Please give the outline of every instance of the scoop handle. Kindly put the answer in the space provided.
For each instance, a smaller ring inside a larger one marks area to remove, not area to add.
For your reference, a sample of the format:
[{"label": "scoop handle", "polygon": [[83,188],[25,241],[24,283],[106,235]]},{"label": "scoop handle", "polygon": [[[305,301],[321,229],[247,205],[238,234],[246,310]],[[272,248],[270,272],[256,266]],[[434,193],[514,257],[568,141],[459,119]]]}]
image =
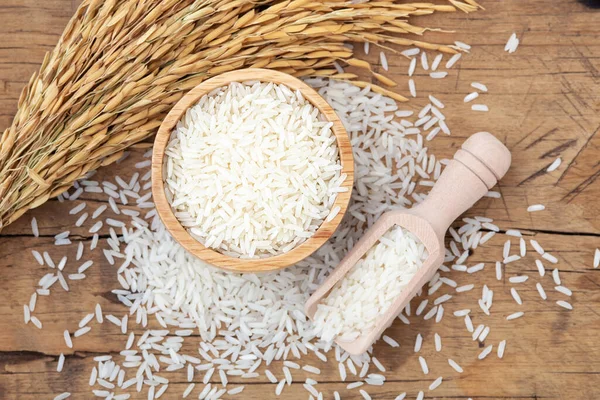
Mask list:
[{"label": "scoop handle", "polygon": [[411,211],[430,222],[438,237],[443,238],[447,229],[453,221],[483,196],[504,176],[510,166],[511,160],[510,151],[496,138],[488,132],[479,132],[469,137],[455,154],[453,159],[447,166],[425,200]]}]

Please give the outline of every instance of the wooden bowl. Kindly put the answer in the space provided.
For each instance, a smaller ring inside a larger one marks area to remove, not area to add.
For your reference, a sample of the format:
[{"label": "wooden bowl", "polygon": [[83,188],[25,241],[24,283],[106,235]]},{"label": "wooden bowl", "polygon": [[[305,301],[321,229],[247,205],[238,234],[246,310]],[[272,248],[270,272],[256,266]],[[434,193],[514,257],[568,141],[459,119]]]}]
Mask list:
[{"label": "wooden bowl", "polygon": [[[204,81],[189,92],[177,103],[162,122],[155,139],[152,160],[152,190],[157,212],[171,235],[190,253],[210,264],[228,270],[238,272],[264,272],[277,270],[295,264],[310,255],[326,242],[336,230],[346,211],[350,199],[354,177],[354,163],[351,145],[346,131],[341,121],[326,101],[314,90],[299,79],[278,71],[263,69],[244,69],[225,73]],[[227,85],[232,82],[243,82],[246,81],[272,82],[285,85],[294,90],[299,90],[308,101],[319,110],[326,120],[333,123],[332,130],[337,140],[342,168],[341,173],[347,175],[341,186],[347,188],[346,192],[339,193],[332,208],[339,206],[341,211],[330,221],[324,221],[313,236],[288,252],[266,258],[246,259],[228,256],[207,247],[190,235],[177,219],[166,197],[163,178],[163,170],[165,150],[176,124],[190,107],[194,105],[205,95],[217,88]]]}]

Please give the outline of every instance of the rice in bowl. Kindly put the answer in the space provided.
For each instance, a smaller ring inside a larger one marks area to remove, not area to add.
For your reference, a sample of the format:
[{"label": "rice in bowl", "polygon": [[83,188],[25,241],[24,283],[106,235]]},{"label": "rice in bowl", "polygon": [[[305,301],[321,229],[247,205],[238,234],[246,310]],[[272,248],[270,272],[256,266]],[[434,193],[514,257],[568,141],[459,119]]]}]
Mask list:
[{"label": "rice in bowl", "polygon": [[232,257],[249,258],[263,258],[288,252],[312,236],[323,222],[338,211],[333,206],[338,193],[347,190],[341,186],[346,177],[342,170],[337,142],[330,122],[298,91],[294,91],[282,84],[256,82],[233,82],[226,86],[213,90],[187,111],[172,133],[166,149],[164,176],[166,196],[177,218],[193,237],[205,246]]}]

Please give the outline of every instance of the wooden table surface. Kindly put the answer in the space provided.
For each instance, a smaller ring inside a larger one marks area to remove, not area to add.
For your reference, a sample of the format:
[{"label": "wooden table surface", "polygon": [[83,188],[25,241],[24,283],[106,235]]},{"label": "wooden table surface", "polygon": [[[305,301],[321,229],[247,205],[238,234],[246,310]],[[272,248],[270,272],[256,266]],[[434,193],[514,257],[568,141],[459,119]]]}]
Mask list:
[{"label": "wooden table surface", "polygon": [[[541,301],[534,286],[538,279],[531,249],[526,258],[506,266],[504,276],[526,271],[532,278],[519,289],[525,305],[518,307],[510,296],[510,282],[495,280],[492,262],[499,259],[506,236],[501,233],[475,251],[469,262],[488,262],[486,269],[469,279],[477,283],[476,289],[450,301],[442,324],[415,318],[408,327],[398,321],[387,333],[403,345],[392,351],[384,344],[377,344],[375,354],[388,369],[386,385],[367,389],[374,399],[391,399],[406,390],[412,398],[441,374],[446,378],[440,389],[426,393],[426,398],[463,399],[600,399],[600,269],[592,269],[593,251],[600,246],[600,30],[600,11],[571,0],[559,1],[483,0],[486,10],[468,15],[461,13],[421,18],[421,24],[455,30],[454,34],[430,33],[425,39],[443,41],[463,40],[474,48],[444,80],[433,80],[419,72],[415,78],[420,96],[406,105],[415,110],[426,104],[426,94],[433,93],[445,102],[452,136],[436,138],[429,146],[433,154],[449,157],[468,135],[485,129],[503,140],[513,153],[513,166],[500,185],[501,199],[482,199],[469,214],[492,217],[502,229],[518,228],[556,255],[563,284],[573,290],[571,313],[557,306],[555,301],[566,297],[552,290],[553,284],[548,274],[542,279],[550,299]],[[98,301],[108,313],[123,314],[123,308],[110,292],[117,284],[113,268],[98,254],[86,280],[74,285],[69,293],[56,289],[50,298],[39,298],[36,313],[44,323],[43,331],[23,323],[23,307],[45,270],[34,261],[29,249],[43,249],[59,259],[52,236],[64,230],[87,245],[91,238],[87,230],[74,228],[76,217],[67,215],[72,205],[52,200],[27,215],[0,234],[0,399],[50,399],[62,391],[71,391],[75,399],[92,398],[87,382],[95,355],[122,350],[126,338],[109,324],[95,325],[92,332],[78,339],[74,351],[65,347],[62,335],[64,328],[73,329]],[[77,0],[0,0],[0,129],[10,125],[21,89],[40,64],[44,53],[53,47],[77,4]],[[449,314],[455,310],[474,306],[484,282],[496,293],[491,318],[474,309],[473,322],[488,324],[493,328],[484,346],[473,343],[461,320]],[[309,356],[308,362],[322,367],[319,387],[329,399],[336,389],[346,398],[360,398],[356,390],[348,391],[340,380],[334,359],[326,366]],[[462,101],[474,80],[486,83],[490,92],[479,99],[490,107],[490,113],[475,113]],[[263,376],[245,382],[244,399],[275,398],[273,385]],[[398,91],[406,93],[408,60],[388,53],[391,77],[399,82]],[[132,164],[142,153],[136,150],[128,161],[98,171],[101,177],[131,176]],[[493,355],[480,362],[476,356],[485,345],[505,339],[509,342],[503,361]],[[432,372],[424,377],[412,349],[416,332],[424,333],[423,351]],[[179,398],[187,383],[184,377],[174,374],[166,398]],[[522,43],[514,55],[502,51],[510,33],[516,32]],[[299,382],[294,390],[286,389],[284,399],[306,399],[307,395]],[[34,215],[40,220],[41,237],[33,238],[29,222]],[[461,376],[450,369],[446,358],[456,359],[466,371]],[[432,343],[435,331],[443,338],[444,351],[437,354]],[[543,171],[559,155],[564,161],[558,170],[549,174]],[[56,373],[56,359],[62,351],[67,357],[63,373]],[[505,316],[519,309],[526,312],[525,317],[508,323]],[[527,204],[546,204],[545,212],[527,213]],[[97,206],[101,202],[89,193],[85,198]],[[366,58],[376,64],[378,52],[373,51]],[[464,275],[454,274],[459,283]],[[144,393],[131,398],[146,398]]]}]

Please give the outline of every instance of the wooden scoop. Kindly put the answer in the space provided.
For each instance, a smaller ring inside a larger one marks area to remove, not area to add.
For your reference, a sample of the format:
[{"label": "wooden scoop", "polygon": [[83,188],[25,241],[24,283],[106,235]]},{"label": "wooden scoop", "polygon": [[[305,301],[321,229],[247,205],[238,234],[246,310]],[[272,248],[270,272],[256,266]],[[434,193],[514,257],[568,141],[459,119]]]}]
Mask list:
[{"label": "wooden scoop", "polygon": [[490,133],[482,132],[473,135],[466,140],[445,169],[425,200],[411,209],[387,212],[367,231],[325,281],[308,300],[305,306],[306,315],[312,319],[320,302],[343,277],[390,228],[396,225],[403,227],[418,237],[427,249],[428,255],[421,268],[370,332],[350,342],[335,341],[345,350],[352,354],[360,354],[366,351],[393,321],[425,283],[429,281],[443,261],[445,253],[444,240],[445,233],[453,221],[483,196],[504,176],[511,163],[511,155],[508,149]]}]

